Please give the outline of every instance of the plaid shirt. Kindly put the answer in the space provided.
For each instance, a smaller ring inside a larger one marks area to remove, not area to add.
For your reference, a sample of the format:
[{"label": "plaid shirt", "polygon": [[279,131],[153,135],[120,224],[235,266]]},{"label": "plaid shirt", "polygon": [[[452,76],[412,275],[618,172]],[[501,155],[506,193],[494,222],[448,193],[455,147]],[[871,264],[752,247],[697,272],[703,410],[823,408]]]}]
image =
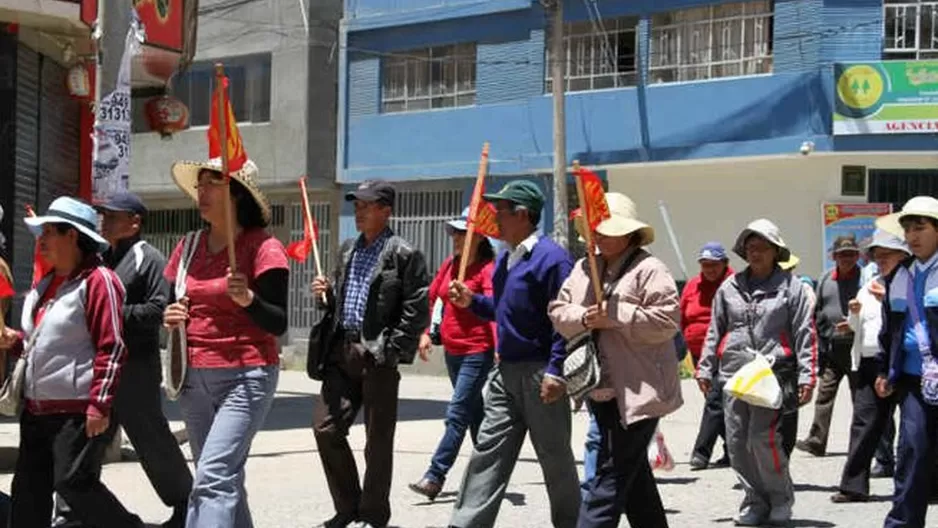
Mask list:
[{"label": "plaid shirt", "polygon": [[352,256],[349,262],[345,284],[344,301],[342,319],[342,327],[347,330],[360,330],[364,319],[370,286],[370,278],[387,240],[393,235],[390,229],[385,229],[370,245],[365,246],[365,236],[360,236],[356,243]]}]

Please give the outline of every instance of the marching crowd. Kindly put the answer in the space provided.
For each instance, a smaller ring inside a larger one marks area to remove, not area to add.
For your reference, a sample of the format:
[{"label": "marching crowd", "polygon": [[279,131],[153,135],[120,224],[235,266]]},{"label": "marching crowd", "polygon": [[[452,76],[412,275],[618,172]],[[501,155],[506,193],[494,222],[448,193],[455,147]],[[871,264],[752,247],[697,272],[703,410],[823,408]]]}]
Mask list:
[{"label": "marching crowd", "polygon": [[[712,464],[732,467],[744,491],[735,522],[743,526],[790,524],[795,495],[788,467],[793,448],[824,456],[835,394],[846,377],[854,400],[849,449],[835,503],[868,501],[870,477],[893,477],[896,491],[884,527],[924,527],[928,500],[938,494],[938,272],[938,199],[913,197],[900,212],[877,219],[877,233],[865,248],[852,236],[839,237],[830,249],[837,266],[816,281],[793,274],[798,262],[773,222],[759,218],[740,230],[731,248],[746,264],[734,271],[722,244],[709,242],[697,254],[701,272],[680,291],[666,265],[646,249],[656,236],[625,194],[605,193],[608,215],[594,226],[581,217],[575,224],[596,258],[578,259],[537,230],[546,198],[537,184],[519,179],[481,197],[493,206],[503,252],[485,236],[468,237],[470,212],[446,224],[454,251],[432,278],[422,253],[388,227],[397,195],[392,184],[378,180],[363,183],[344,197],[353,203],[358,236],[342,243],[332,274],[315,278],[310,288],[324,315],[310,332],[307,372],[322,383],[313,415],[313,434],[336,512],[323,527],[384,528],[389,521],[401,365],[429,356],[434,342],[442,344],[453,393],[445,415],[445,431],[424,475],[416,475],[409,489],[433,501],[442,490],[467,432],[473,446],[448,526],[464,528],[493,527],[525,437],[529,437],[543,471],[554,527],[617,527],[623,514],[634,528],[667,527],[668,521],[647,454],[662,419],[682,405],[677,341],[682,336],[696,367],[696,381],[707,400],[689,466],[696,471],[709,468],[717,439],[724,438],[723,456]],[[142,239],[147,207],[133,194],[121,193],[93,206],[71,197],[56,198],[42,216],[26,218],[47,268],[25,296],[21,321],[0,331],[0,348],[15,360],[0,405],[18,411],[21,443],[11,491],[10,527],[76,526],[143,527],[100,480],[103,457],[119,425],[126,431],[156,492],[173,513],[163,527],[251,528],[244,467],[252,442],[272,406],[279,373],[278,336],[286,332],[288,264],[284,245],[266,231],[272,215],[251,161],[226,178],[218,161],[174,163],[171,174],[181,190],[195,201],[206,226],[182,239],[167,260]],[[183,333],[187,365],[178,397],[195,463],[192,474],[161,410],[160,327]],[[763,406],[740,397],[725,385],[756,358],[767,360],[781,392],[780,405]],[[571,439],[571,407],[584,401],[591,417],[583,481],[577,474]],[[362,477],[346,436],[362,410],[366,436]],[[815,415],[808,437],[796,443],[798,410],[816,395]],[[436,332],[430,316],[436,303],[442,307]],[[874,262],[861,269],[857,262],[865,251]],[[592,366],[596,375],[581,378],[579,369]]]}]

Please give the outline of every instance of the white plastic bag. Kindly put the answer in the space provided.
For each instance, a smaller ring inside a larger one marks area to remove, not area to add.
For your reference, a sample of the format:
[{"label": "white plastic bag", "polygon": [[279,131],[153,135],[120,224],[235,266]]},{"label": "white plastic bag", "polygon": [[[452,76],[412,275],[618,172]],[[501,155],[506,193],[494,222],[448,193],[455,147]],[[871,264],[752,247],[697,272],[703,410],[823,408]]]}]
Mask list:
[{"label": "white plastic bag", "polygon": [[724,385],[724,391],[736,398],[756,406],[774,409],[780,409],[782,402],[782,393],[780,385],[773,371],[771,362],[762,353],[754,352],[754,358],[735,373]]},{"label": "white plastic bag", "polygon": [[666,445],[663,433],[657,428],[654,436],[648,447],[648,461],[653,471],[659,470],[666,471],[670,471],[674,469],[675,463]]}]

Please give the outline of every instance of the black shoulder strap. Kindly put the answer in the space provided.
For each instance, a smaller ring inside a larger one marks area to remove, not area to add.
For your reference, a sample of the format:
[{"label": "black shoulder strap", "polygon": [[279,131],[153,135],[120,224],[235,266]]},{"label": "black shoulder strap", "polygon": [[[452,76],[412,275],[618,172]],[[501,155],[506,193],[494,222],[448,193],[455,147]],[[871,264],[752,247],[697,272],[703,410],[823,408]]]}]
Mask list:
[{"label": "black shoulder strap", "polygon": [[615,286],[629,268],[643,251],[641,248],[635,248],[625,259],[612,280],[605,285],[603,293],[603,300],[607,300],[610,296]]}]

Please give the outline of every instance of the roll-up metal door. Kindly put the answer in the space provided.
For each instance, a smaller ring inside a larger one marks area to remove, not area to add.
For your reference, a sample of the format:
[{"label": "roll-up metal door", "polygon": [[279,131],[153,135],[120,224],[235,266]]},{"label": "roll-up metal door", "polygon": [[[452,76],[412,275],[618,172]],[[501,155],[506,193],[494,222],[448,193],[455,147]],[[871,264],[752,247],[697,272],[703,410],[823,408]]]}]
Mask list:
[{"label": "roll-up metal door", "polygon": [[41,93],[40,110],[39,183],[38,206],[44,210],[58,196],[78,196],[80,173],[80,103],[68,96],[66,81],[66,68],[42,56],[40,74]]},{"label": "roll-up metal door", "polygon": [[[27,204],[35,205],[38,185],[40,87],[40,58],[38,53],[20,44],[17,53],[15,167],[15,210],[6,213],[18,219],[22,217]],[[31,284],[34,238],[28,231],[22,221],[16,220],[13,225],[12,265],[17,291],[23,291]],[[18,317],[20,302],[14,304],[14,317]]]}]

